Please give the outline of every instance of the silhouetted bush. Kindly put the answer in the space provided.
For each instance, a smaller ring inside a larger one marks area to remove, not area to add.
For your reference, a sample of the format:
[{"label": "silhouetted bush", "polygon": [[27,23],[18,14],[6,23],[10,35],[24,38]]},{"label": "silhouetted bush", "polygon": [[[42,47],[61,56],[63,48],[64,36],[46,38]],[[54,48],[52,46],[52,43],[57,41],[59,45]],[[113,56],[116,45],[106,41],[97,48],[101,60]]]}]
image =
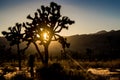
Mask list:
[{"label": "silhouetted bush", "polygon": [[16,74],[15,76],[10,79],[11,80],[33,80],[33,79],[28,77],[24,74]]},{"label": "silhouetted bush", "polygon": [[63,72],[62,74],[63,68],[59,63],[55,63],[53,64],[48,67],[42,67],[44,68],[37,69],[36,74],[37,72],[37,78],[40,78],[44,80],[64,80],[63,77]]},{"label": "silhouetted bush", "polygon": [[5,79],[3,75],[0,75],[0,80],[5,80]]},{"label": "silhouetted bush", "polygon": [[106,80],[106,77],[105,77],[94,75],[93,74],[82,71],[79,71],[77,74],[77,72],[73,70],[73,72],[69,71],[68,72],[67,74],[67,70],[62,67],[59,63],[55,63],[47,67],[44,67],[37,69],[36,73],[37,73],[36,77],[37,75],[37,79],[44,80]]}]

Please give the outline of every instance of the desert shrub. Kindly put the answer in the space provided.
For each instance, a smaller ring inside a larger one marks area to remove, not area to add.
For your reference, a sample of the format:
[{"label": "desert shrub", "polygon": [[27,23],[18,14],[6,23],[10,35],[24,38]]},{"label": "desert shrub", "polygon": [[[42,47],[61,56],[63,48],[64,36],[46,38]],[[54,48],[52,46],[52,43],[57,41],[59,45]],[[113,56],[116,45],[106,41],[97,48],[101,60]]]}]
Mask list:
[{"label": "desert shrub", "polygon": [[0,75],[0,80],[5,80],[5,79],[3,75]]},{"label": "desert shrub", "polygon": [[[37,78],[41,80],[108,80],[105,76],[101,76],[95,75],[89,72],[86,72],[80,69],[76,70],[78,69],[71,69],[70,67],[64,68],[63,69],[63,65],[59,63],[54,63],[52,64],[47,67],[38,68],[36,71],[37,75]],[[96,67],[101,66],[102,62],[101,62],[97,64],[101,64]],[[93,65],[97,63],[93,63],[89,66],[95,66]],[[87,65],[89,63],[88,61]]]},{"label": "desert shrub", "polygon": [[63,77],[63,72],[62,74],[63,70],[62,66],[58,63],[52,63],[54,64],[47,66],[49,67],[43,67],[36,70],[37,76],[37,78],[41,79],[40,78],[44,80],[63,80],[62,77],[63,79],[62,75]]},{"label": "desert shrub", "polygon": [[15,70],[15,68],[14,68],[10,66],[11,67],[5,66],[7,67],[3,68],[3,74],[5,74],[9,72],[14,72]]},{"label": "desert shrub", "polygon": [[11,80],[33,80],[33,79],[28,77],[24,74],[16,74],[15,76],[10,79]]}]

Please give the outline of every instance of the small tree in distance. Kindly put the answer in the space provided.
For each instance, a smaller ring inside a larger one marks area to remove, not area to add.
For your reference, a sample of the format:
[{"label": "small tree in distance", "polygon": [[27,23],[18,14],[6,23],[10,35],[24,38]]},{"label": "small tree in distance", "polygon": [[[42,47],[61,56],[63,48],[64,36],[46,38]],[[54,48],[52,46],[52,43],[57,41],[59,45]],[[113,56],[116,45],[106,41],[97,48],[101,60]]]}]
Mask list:
[{"label": "small tree in distance", "polygon": [[22,25],[18,23],[15,23],[17,24],[13,27],[10,27],[8,28],[9,32],[3,31],[2,33],[9,42],[10,40],[10,46],[17,45],[17,51],[19,59],[19,70],[21,70],[21,60],[20,47],[19,45],[22,41],[23,37],[23,33],[21,33],[21,31]]},{"label": "small tree in distance", "polygon": [[[52,41],[57,41],[61,43],[62,45],[63,50],[65,51],[65,47],[69,47],[71,45],[65,41],[68,41],[64,37],[59,35],[58,33],[59,33],[64,29],[68,29],[68,26],[74,23],[75,22],[71,20],[66,16],[61,16],[60,12],[61,6],[53,2],[52,3],[51,1],[50,6],[41,6],[41,9],[37,9],[37,12],[35,12],[34,17],[32,17],[29,15],[26,17],[32,21],[33,22],[28,23],[30,22],[23,23],[23,25],[25,28],[25,35],[24,40],[29,42],[28,43],[29,45],[32,41],[36,47],[37,50],[40,55],[42,61],[44,65],[48,65],[49,51],[48,52],[49,45],[51,42]],[[40,52],[38,48],[38,44],[37,46],[36,41],[39,41],[40,45],[43,45],[44,46],[45,56],[44,58],[43,56]]]}]

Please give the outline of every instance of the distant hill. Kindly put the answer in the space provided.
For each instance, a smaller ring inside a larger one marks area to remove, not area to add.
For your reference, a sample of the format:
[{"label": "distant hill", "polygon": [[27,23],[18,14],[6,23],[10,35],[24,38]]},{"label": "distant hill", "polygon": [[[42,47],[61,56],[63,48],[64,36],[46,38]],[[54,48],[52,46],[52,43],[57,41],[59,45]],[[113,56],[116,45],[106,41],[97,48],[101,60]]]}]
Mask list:
[{"label": "distant hill", "polygon": [[120,41],[119,43],[120,39],[120,31],[114,31],[110,32],[112,31],[108,32],[104,31],[103,33],[103,30],[101,34],[101,31],[93,34],[76,35],[75,35],[68,37],[68,41],[72,44],[71,45],[70,49],[78,51],[80,51],[87,48],[96,49],[94,50],[99,49],[100,51],[103,50],[101,51],[109,49],[112,47],[114,49],[120,49],[119,44],[120,46]]},{"label": "distant hill", "polygon": [[97,34],[103,34],[107,32],[108,31],[103,30],[96,33]]},{"label": "distant hill", "polygon": [[[77,35],[69,36],[67,37],[68,43],[69,41],[71,45],[69,49],[66,49],[72,51],[81,55],[81,56],[85,54],[86,54],[86,50],[89,49],[92,51],[92,55],[100,56],[104,56],[107,57],[107,58],[112,56],[114,58],[120,58],[120,30],[116,31],[112,30],[113,31],[108,32],[104,30],[102,31],[100,31],[96,33],[92,34]],[[50,45],[49,49],[50,53],[50,55],[58,55],[61,51],[62,47],[61,49],[61,45],[56,42],[52,42]],[[0,45],[4,45],[8,46],[8,42],[7,41],[4,37],[0,37]],[[35,46],[31,46],[27,51],[27,53],[35,53],[36,51],[34,47]],[[25,47],[25,44],[20,45],[23,47]]]},{"label": "distant hill", "polygon": [[68,37],[68,40],[71,44],[70,50],[76,51],[77,53],[81,54],[81,55],[86,53],[86,49],[91,49],[93,55],[95,55],[99,57],[99,56],[103,57],[112,58],[110,57],[115,58],[119,58],[120,60],[120,30],[116,31],[113,31],[113,30],[109,32],[103,31],[102,31],[92,34],[76,35]]}]

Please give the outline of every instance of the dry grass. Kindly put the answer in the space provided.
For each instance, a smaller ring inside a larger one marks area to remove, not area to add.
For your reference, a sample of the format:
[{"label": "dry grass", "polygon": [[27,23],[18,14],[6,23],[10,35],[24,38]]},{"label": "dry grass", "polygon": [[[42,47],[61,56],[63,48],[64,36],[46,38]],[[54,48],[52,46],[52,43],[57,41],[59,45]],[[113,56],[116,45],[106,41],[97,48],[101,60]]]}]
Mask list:
[{"label": "dry grass", "polygon": [[80,60],[80,64],[84,66],[86,68],[91,68],[89,67],[96,68],[120,68],[120,60],[113,60],[109,61],[91,61],[93,62],[88,61],[82,62]]},{"label": "dry grass", "polygon": [[[80,65],[82,65],[85,69],[92,68],[90,67],[95,68],[120,68],[120,60],[113,60],[109,61],[78,61]],[[78,66],[76,64],[68,60],[63,60],[65,61],[59,61],[64,67],[68,67],[75,68]]]},{"label": "dry grass", "polygon": [[[73,62],[69,60],[63,60],[59,61],[50,61],[49,60],[50,64],[49,68],[45,69],[44,67],[42,70],[42,63],[40,62],[35,62],[35,66],[36,68],[39,67],[38,72],[35,73],[38,75],[38,78],[42,78],[41,76],[41,75],[44,76],[43,78],[46,78],[46,75],[51,75],[47,77],[50,77],[47,79],[51,80],[57,80],[55,79],[59,80],[107,80],[107,78],[102,76],[97,76],[90,73],[87,73],[83,71],[80,71],[79,67]],[[81,65],[86,69],[91,68],[91,67],[94,68],[109,68],[114,69],[118,68],[119,70],[120,66],[120,60],[112,60],[110,61],[90,61],[92,62],[88,61],[78,61],[80,64]],[[17,78],[21,77],[21,78],[26,80],[30,80],[32,79],[28,78],[24,75],[17,75],[12,78],[13,80],[13,78],[17,80]],[[12,64],[12,67],[15,67],[19,64],[16,62],[14,63],[4,63],[4,65],[2,66],[8,65],[8,66]],[[24,63],[22,63],[22,66],[26,66],[27,68],[27,61],[24,65]],[[57,64],[53,64],[55,63],[57,62]],[[42,80],[48,80],[46,79],[44,79]],[[79,72],[76,71],[79,70]],[[39,70],[40,68],[40,72]],[[58,78],[59,76],[59,79]]]}]

